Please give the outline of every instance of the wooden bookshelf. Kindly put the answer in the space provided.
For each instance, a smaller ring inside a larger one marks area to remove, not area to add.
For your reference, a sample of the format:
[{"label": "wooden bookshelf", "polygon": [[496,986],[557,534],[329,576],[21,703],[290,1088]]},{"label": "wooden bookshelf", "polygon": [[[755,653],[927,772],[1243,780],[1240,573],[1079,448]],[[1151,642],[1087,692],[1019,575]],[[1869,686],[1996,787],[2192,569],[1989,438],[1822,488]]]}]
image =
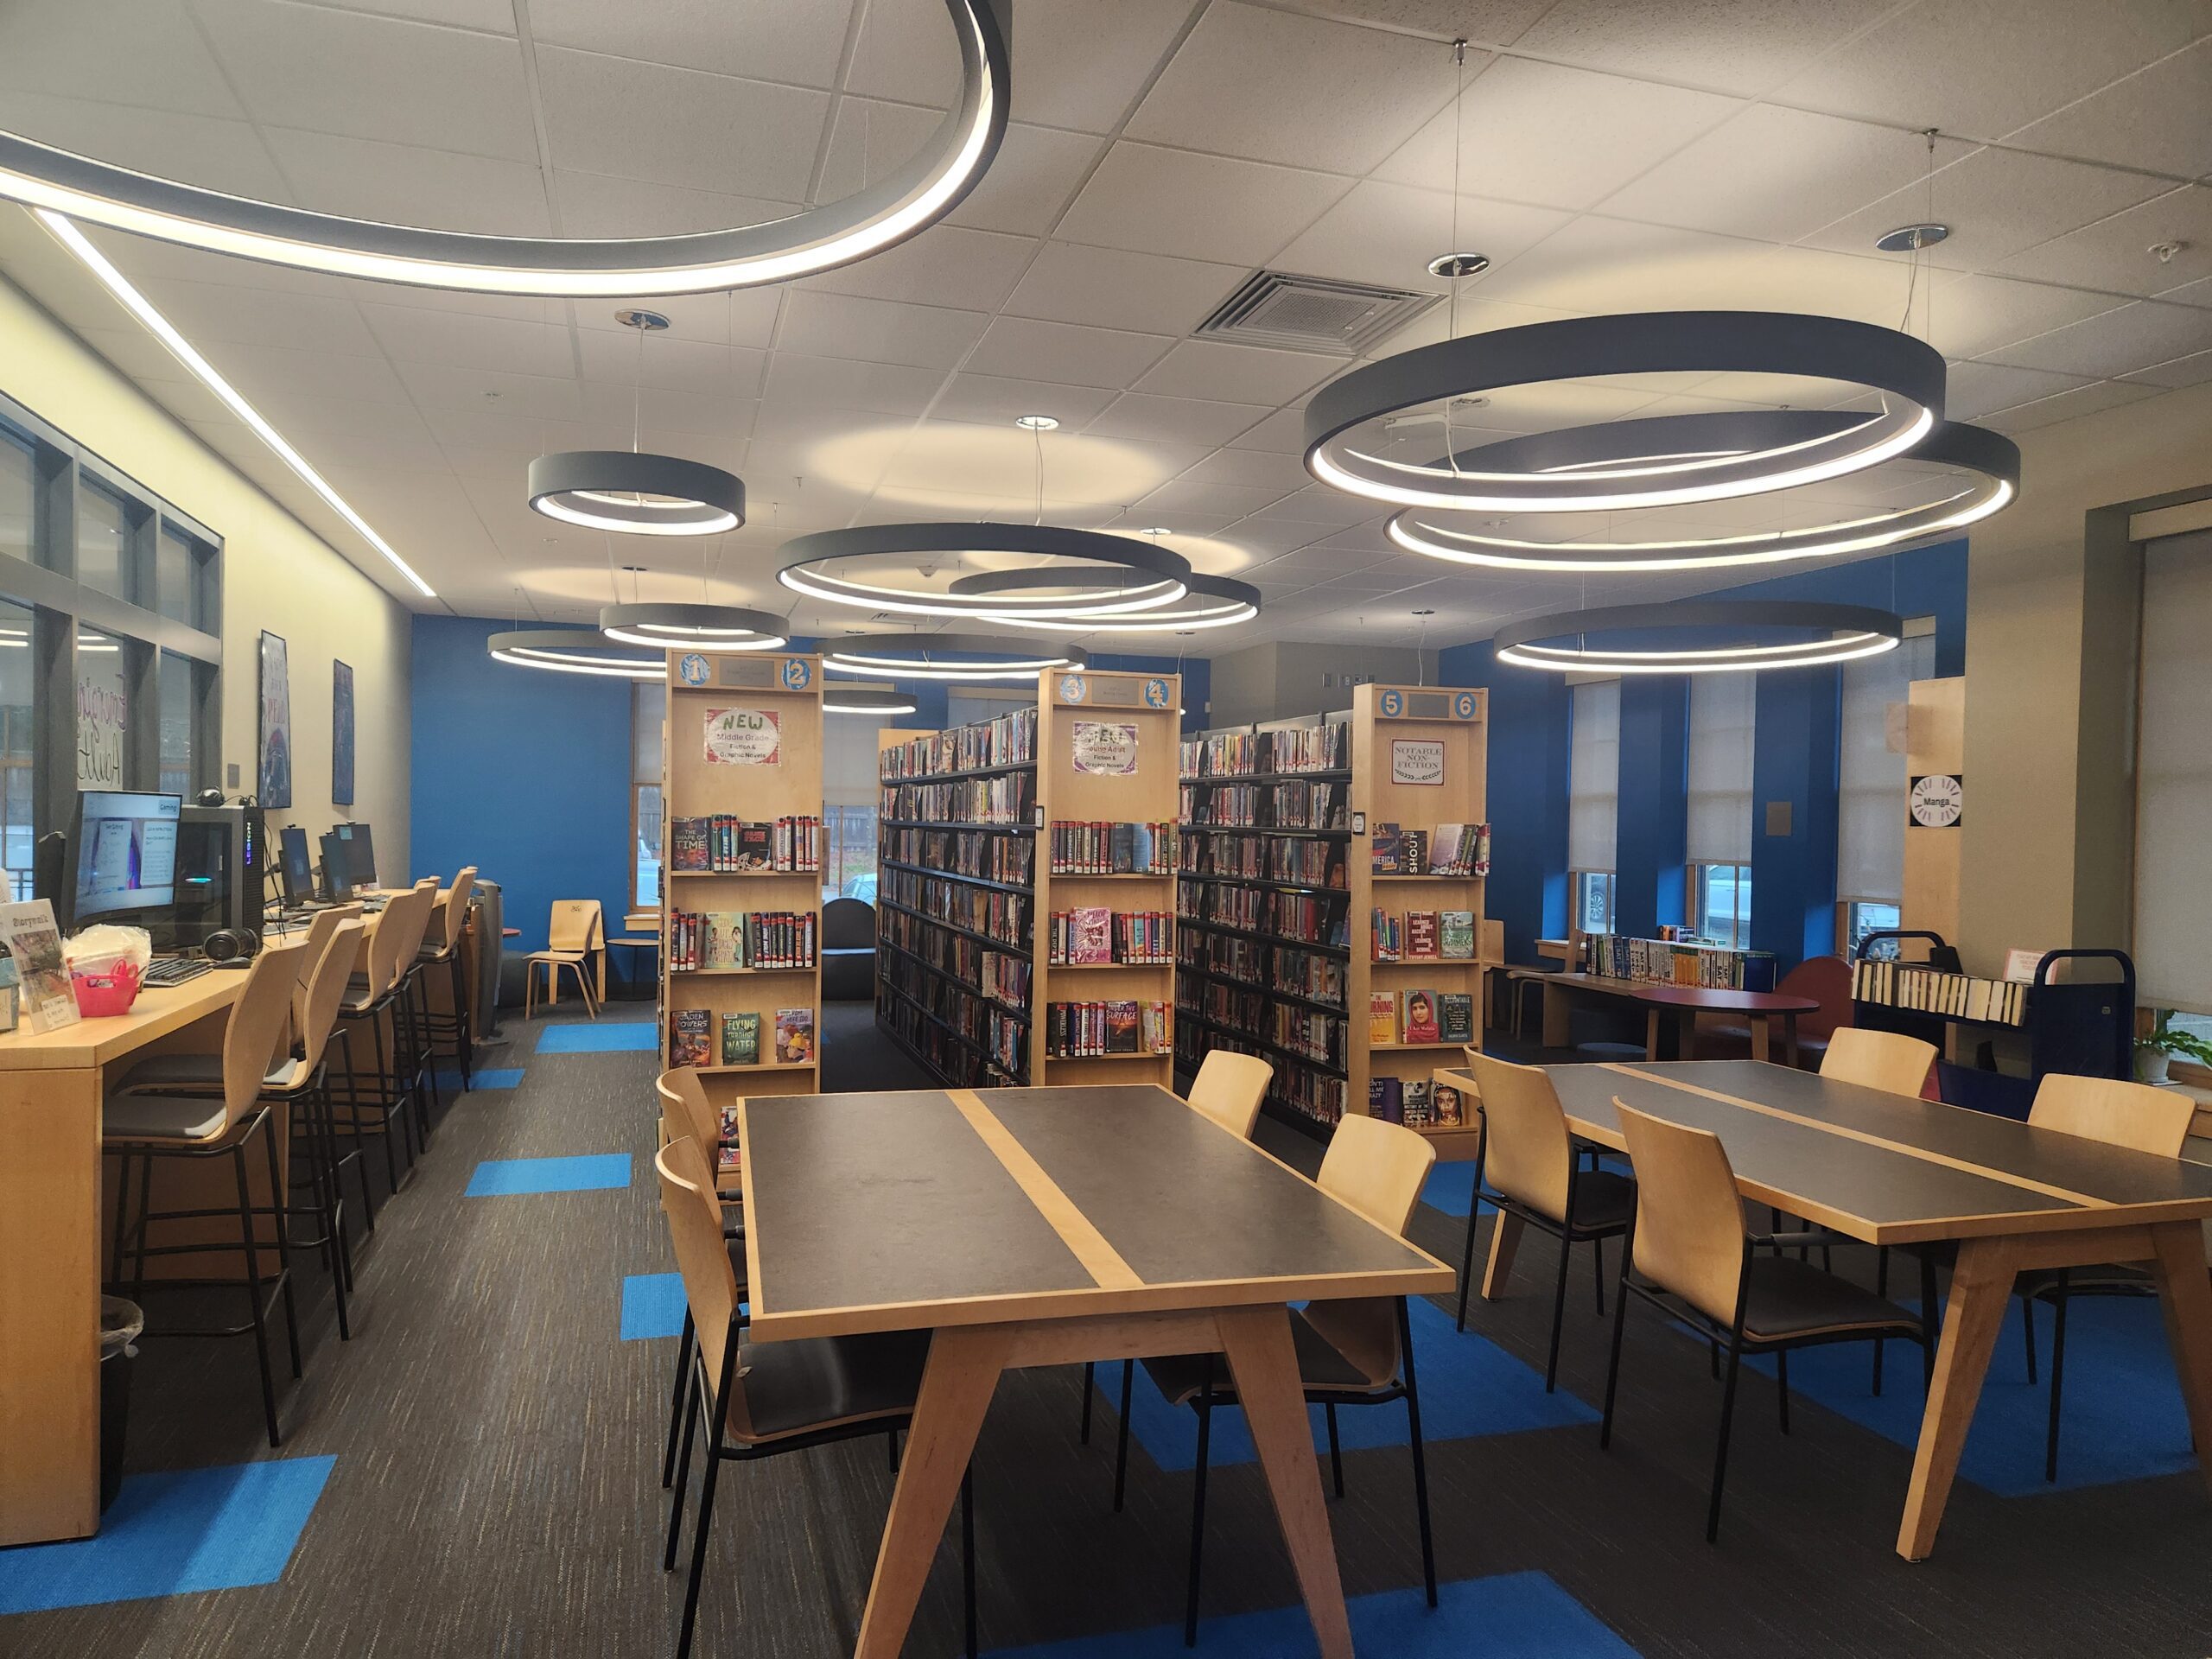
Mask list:
[{"label": "wooden bookshelf", "polygon": [[[820,659],[813,655],[671,653],[668,659],[668,701],[664,746],[663,868],[667,877],[658,1005],[662,1055],[670,1056],[673,1020],[681,1010],[704,1009],[709,1013],[709,1064],[696,1067],[713,1104],[725,1106],[741,1096],[819,1093],[821,1024],[820,944],[821,874],[818,869],[725,872],[674,869],[674,821],[722,814],[749,823],[823,816],[823,727]],[[673,969],[672,930],[677,912],[787,912],[816,917],[815,963],[805,968],[684,969]],[[706,726],[712,710],[753,709],[775,716],[779,733],[775,764],[734,764],[708,760]],[[748,1065],[720,1065],[721,1015],[748,1011],[760,1015],[760,1063]],[[777,1012],[808,1008],[814,1023],[809,1057],[803,1064],[774,1059]]]},{"label": "wooden bookshelf", "polygon": [[[1035,858],[1034,810],[1020,810],[1010,822],[913,810],[912,790],[943,785],[962,793],[994,785],[1034,798],[1035,740],[1017,732],[1016,715],[1035,716],[1027,709],[1011,715],[941,732],[887,728],[879,731],[879,875],[875,1010],[878,1027],[941,1081],[954,1086],[1020,1086],[1030,1082],[1029,1008],[1022,1001],[994,995],[981,974],[982,952],[1032,961],[1035,898],[1030,880],[963,872],[957,853],[964,847],[979,863],[992,856]],[[966,901],[969,894],[989,895],[1024,907],[1020,927],[1000,935],[939,913],[938,899]],[[982,743],[995,729],[1001,739],[993,752],[1005,757],[989,764],[938,765],[935,753]],[[913,744],[932,756],[927,771],[885,776],[891,753]],[[1011,1045],[1011,1061],[1002,1052],[1001,1039]]]},{"label": "wooden bookshelf", "polygon": [[[1177,760],[1181,704],[1179,677],[1084,670],[1043,671],[1039,684],[1038,794],[1030,1079],[1039,1084],[1154,1083],[1173,1086],[1174,940],[1180,924],[1169,923],[1166,962],[1053,966],[1049,961],[1052,912],[1102,906],[1117,913],[1176,912]],[[1157,1052],[1065,1057],[1046,1054],[1050,1004],[1115,1001],[1166,1004],[1168,1033]],[[1168,844],[1159,849],[1160,873],[1104,874],[1052,873],[1051,826],[1063,822],[1168,824]],[[1119,772],[1084,769],[1079,756],[1098,766],[1099,749],[1081,728],[1101,726],[1117,729],[1131,769]]]}]

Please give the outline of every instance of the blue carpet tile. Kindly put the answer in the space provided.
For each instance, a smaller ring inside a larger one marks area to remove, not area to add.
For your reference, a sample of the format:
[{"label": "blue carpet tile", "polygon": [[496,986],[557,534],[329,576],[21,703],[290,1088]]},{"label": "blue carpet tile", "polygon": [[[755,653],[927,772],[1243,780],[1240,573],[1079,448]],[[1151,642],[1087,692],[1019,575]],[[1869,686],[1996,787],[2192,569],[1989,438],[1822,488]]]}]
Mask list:
[{"label": "blue carpet tile", "polygon": [[[1399,1659],[1462,1659],[1477,1653],[1485,1659],[1637,1659],[1635,1649],[1542,1572],[1525,1572],[1439,1585],[1439,1607],[1430,1610],[1419,1586],[1351,1598],[1346,1603],[1356,1651]],[[1318,1652],[1310,1622],[1302,1605],[1200,1620],[1198,1652],[1212,1659],[1299,1659]],[[1184,1659],[1181,1626],[1178,1624],[995,1651],[989,1659]]]},{"label": "blue carpet tile", "polygon": [[[1434,1442],[1595,1422],[1598,1413],[1564,1389],[1547,1395],[1541,1374],[1474,1332],[1455,1333],[1451,1318],[1422,1298],[1410,1304],[1425,1440]],[[1160,1469],[1190,1470],[1196,1462],[1197,1415],[1190,1407],[1171,1406],[1139,1363],[1132,1388],[1131,1434]],[[1408,1416],[1402,1402],[1338,1410],[1340,1441],[1346,1452],[1402,1446],[1408,1442]],[[1224,1409],[1215,1414],[1209,1454],[1211,1467],[1254,1461],[1255,1452],[1241,1411]],[[1118,1403],[1120,1367],[1109,1363],[1098,1366],[1095,1378],[1109,1423]],[[1319,1406],[1309,1408],[1318,1452],[1326,1446],[1324,1413]]]},{"label": "blue carpet tile", "polygon": [[535,1052],[545,1054],[563,1053],[655,1052],[659,1041],[656,1022],[649,1020],[600,1020],[544,1026],[539,1031]]},{"label": "blue carpet tile", "polygon": [[685,1298],[680,1273],[662,1273],[625,1276],[621,1286],[620,1338],[626,1341],[680,1335],[685,1312]]},{"label": "blue carpet tile", "polygon": [[[519,1087],[524,1073],[521,1067],[493,1069],[476,1069],[469,1078],[473,1091],[511,1090]],[[442,1070],[438,1074],[438,1083],[449,1100],[463,1093],[461,1073],[456,1070]]]},{"label": "blue carpet tile", "polygon": [[93,1539],[0,1551],[0,1616],[267,1584],[280,1578],[334,1465],[333,1457],[320,1456],[130,1477]]},{"label": "blue carpet tile", "polygon": [[487,1160],[478,1163],[464,1194],[468,1197],[501,1196],[627,1188],[632,1182],[632,1160],[628,1154],[597,1154],[575,1156]]}]

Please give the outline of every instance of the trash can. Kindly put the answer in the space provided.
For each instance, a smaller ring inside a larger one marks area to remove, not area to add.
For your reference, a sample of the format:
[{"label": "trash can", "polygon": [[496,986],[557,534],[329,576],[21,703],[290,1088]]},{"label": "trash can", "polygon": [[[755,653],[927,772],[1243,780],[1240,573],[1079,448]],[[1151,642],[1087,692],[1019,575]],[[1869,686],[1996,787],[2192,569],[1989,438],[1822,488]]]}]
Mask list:
[{"label": "trash can", "polygon": [[123,1299],[104,1295],[100,1300],[100,1511],[104,1514],[115,1501],[123,1479],[130,1396],[130,1375],[137,1351],[133,1344],[144,1328],[143,1313],[136,1304]]}]

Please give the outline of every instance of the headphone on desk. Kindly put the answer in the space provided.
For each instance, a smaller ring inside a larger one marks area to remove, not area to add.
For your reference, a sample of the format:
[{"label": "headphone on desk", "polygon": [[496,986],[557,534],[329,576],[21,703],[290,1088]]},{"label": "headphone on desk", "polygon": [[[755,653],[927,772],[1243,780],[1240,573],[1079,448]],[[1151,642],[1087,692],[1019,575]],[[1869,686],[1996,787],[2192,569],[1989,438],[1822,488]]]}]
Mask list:
[{"label": "headphone on desk", "polygon": [[219,929],[208,933],[201,946],[201,953],[207,961],[217,963],[241,963],[250,960],[261,948],[261,940],[257,933],[247,930]]}]

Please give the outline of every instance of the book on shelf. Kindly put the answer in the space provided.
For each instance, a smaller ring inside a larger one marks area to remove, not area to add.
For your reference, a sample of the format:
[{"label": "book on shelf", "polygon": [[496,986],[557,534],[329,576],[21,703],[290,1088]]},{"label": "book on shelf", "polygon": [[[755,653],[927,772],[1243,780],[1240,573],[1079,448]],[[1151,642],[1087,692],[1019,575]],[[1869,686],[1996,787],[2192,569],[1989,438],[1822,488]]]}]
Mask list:
[{"label": "book on shelf", "polygon": [[1476,933],[1475,915],[1471,910],[1446,910],[1439,913],[1439,955],[1443,960],[1471,961],[1475,956]]},{"label": "book on shelf", "polygon": [[812,817],[784,817],[769,823],[751,822],[727,814],[672,817],[670,822],[671,868],[679,872],[730,874],[820,871],[823,847],[822,820]]},{"label": "book on shelf", "polygon": [[1175,836],[1173,823],[1055,821],[1051,826],[1051,873],[1058,874],[1173,874],[1175,868]]},{"label": "book on shelf", "polygon": [[1371,913],[1372,960],[1378,962],[1397,962],[1403,959],[1402,918],[1376,907]]},{"label": "book on shelf", "polygon": [[671,819],[670,861],[671,869],[679,872],[703,872],[711,868],[705,819],[694,817]]},{"label": "book on shelf", "polygon": [[812,1063],[815,1049],[815,1013],[811,1007],[787,1007],[776,1010],[774,1029],[774,1053],[777,1063],[801,1065]]},{"label": "book on shelf", "polygon": [[721,1018],[721,1063],[725,1065],[751,1065],[758,1063],[760,1057],[760,1015],[756,1012],[724,1014]]},{"label": "book on shelf", "polygon": [[1408,912],[1404,918],[1404,956],[1408,961],[1436,959],[1440,955],[1439,915],[1434,912]]},{"label": "book on shelf", "polygon": [[1402,830],[1396,823],[1377,823],[1373,826],[1370,841],[1370,874],[1395,874],[1404,873]]},{"label": "book on shelf", "polygon": [[1403,1082],[1402,1090],[1402,1121],[1407,1127],[1417,1128],[1429,1127],[1432,1122],[1432,1084],[1427,1079],[1408,1079]]},{"label": "book on shelf", "polygon": [[1069,965],[1109,963],[1113,959],[1112,941],[1112,912],[1109,906],[1084,906],[1069,912],[1071,925],[1066,960]]},{"label": "book on shelf", "polygon": [[1137,1003],[1132,1000],[1109,1001],[1105,1006],[1104,1052],[1109,1054],[1134,1054],[1140,1052]]},{"label": "book on shelf", "polygon": [[1397,1040],[1398,1011],[1395,998],[1388,991],[1370,992],[1369,1015],[1369,1042],[1372,1045],[1392,1045]]},{"label": "book on shelf", "polygon": [[1439,876],[1471,877],[1487,875],[1489,866],[1489,828],[1488,824],[1448,823],[1437,825],[1431,836],[1427,872]]},{"label": "book on shelf", "polygon": [[671,1066],[699,1066],[709,1064],[709,1045],[713,1018],[710,1009],[690,1008],[672,1011],[670,1021]]},{"label": "book on shelf", "polygon": [[1377,1076],[1370,1078],[1369,1085],[1369,1116],[1388,1122],[1402,1123],[1404,1120],[1404,1098],[1402,1080],[1391,1077]]},{"label": "book on shelf", "polygon": [[723,1177],[735,1174],[741,1167],[741,1156],[738,1139],[738,1117],[736,1106],[733,1104],[721,1108],[718,1114],[717,1171]]},{"label": "book on shelf", "polygon": [[1437,995],[1433,990],[1416,988],[1401,992],[1402,1042],[1408,1045],[1437,1043],[1442,1039],[1439,1023]]},{"label": "book on shelf", "polygon": [[1437,1022],[1440,1033],[1439,1040],[1448,1043],[1471,1043],[1474,1039],[1474,997],[1469,993],[1441,992],[1437,998]]},{"label": "book on shelf", "polygon": [[1428,834],[1425,830],[1404,829],[1399,831],[1399,874],[1419,874],[1427,873]]},{"label": "book on shelf", "polygon": [[943,773],[1025,765],[1035,760],[1038,710],[1026,707],[991,719],[913,738],[882,750],[878,755],[879,778],[887,783]]},{"label": "book on shelf", "polygon": [[1046,1052],[1049,1057],[1066,1058],[1095,1058],[1113,1054],[1152,1054],[1173,1052],[1172,1009],[1165,1001],[1119,1000],[1048,1003],[1046,1011]]},{"label": "book on shelf", "polygon": [[2017,981],[1988,979],[1885,959],[1869,959],[1853,963],[1853,997],[1858,1001],[1910,1011],[1979,1022],[2018,1026],[2024,1023],[2031,986]]},{"label": "book on shelf", "polygon": [[1587,937],[1590,972],[1596,976],[1696,988],[1763,991],[1774,989],[1776,961],[1770,953],[1703,943],[1593,934]]},{"label": "book on shelf", "polygon": [[1461,1092],[1456,1085],[1436,1079],[1432,1082],[1430,1099],[1431,1123],[1435,1128],[1459,1127],[1463,1123],[1465,1110]]}]

